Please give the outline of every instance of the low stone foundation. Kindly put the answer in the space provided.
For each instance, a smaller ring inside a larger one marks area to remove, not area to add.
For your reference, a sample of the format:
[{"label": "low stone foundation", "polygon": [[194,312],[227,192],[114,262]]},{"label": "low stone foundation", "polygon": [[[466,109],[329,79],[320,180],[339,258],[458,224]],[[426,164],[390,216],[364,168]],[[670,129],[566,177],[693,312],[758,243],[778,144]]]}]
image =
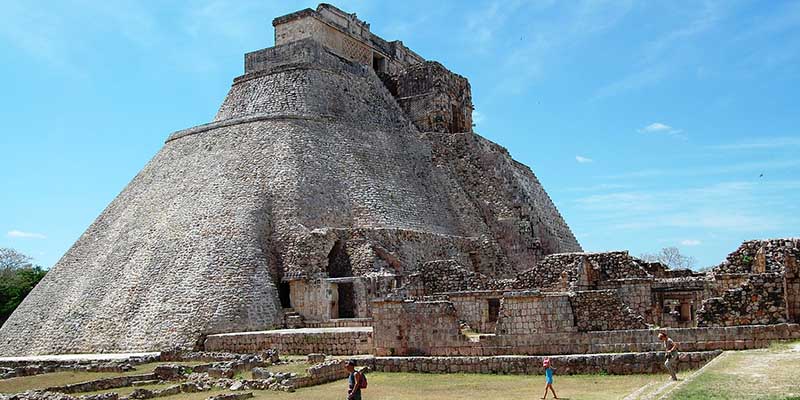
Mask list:
[{"label": "low stone foundation", "polygon": [[[657,339],[657,334],[663,330],[678,343],[681,351],[737,350],[767,347],[772,341],[796,339],[800,338],[800,324],[755,325],[722,327],[649,329],[579,332],[537,333],[523,332],[481,336],[480,341],[471,341],[452,329],[444,329],[454,324],[452,316],[429,314],[428,326],[438,329],[412,329],[412,325],[406,325],[410,319],[396,316],[378,321],[374,338],[376,356],[476,356],[586,354],[659,351],[663,346]],[[413,332],[414,341],[399,335],[398,332]]]},{"label": "low stone foundation", "polygon": [[[542,364],[545,356],[494,356],[492,357],[378,357],[359,361],[360,364],[368,366],[374,371],[383,372],[450,373],[515,374],[538,375],[543,374]],[[645,374],[666,372],[663,365],[665,358],[664,352],[645,352],[643,353],[595,354],[554,356],[549,357],[558,374],[564,375],[605,373],[614,374]],[[721,351],[706,351],[702,352],[680,352],[677,367],[680,371],[700,368],[721,353]]]},{"label": "low stone foundation", "polygon": [[312,353],[322,353],[333,355],[370,354],[372,350],[372,327],[350,327],[352,328],[286,329],[270,331],[246,332],[210,335],[206,338],[204,346],[206,351],[220,351],[238,353],[255,353],[267,349],[276,349],[281,354],[293,354],[306,355]]},{"label": "low stone foundation", "polygon": [[330,360],[313,366],[307,369],[308,375],[293,378],[290,384],[295,389],[305,387],[314,386],[334,381],[344,379],[348,377],[348,373],[344,366],[345,360]]}]

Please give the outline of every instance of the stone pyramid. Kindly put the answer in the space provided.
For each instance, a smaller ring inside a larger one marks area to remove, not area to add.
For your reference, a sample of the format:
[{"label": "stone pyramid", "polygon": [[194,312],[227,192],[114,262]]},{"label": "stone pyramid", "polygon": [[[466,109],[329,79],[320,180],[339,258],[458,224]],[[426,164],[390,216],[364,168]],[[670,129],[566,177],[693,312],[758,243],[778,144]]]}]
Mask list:
[{"label": "stone pyramid", "polygon": [[369,317],[368,301],[403,287],[403,278],[415,273],[423,263],[450,259],[468,268],[498,278],[514,276],[548,254],[582,250],[532,170],[511,158],[505,149],[472,132],[470,87],[466,79],[433,62],[427,61],[397,41],[388,42],[371,33],[368,24],[327,4],[274,19],[277,46],[245,55],[245,74],[236,79],[213,122],[171,134],[162,148],[73,245],[0,329],[0,356],[69,353],[137,351],[196,346],[206,334],[267,329],[283,326],[287,309],[314,321],[331,318],[318,288],[327,278],[350,279],[368,290],[355,295],[360,316]]}]

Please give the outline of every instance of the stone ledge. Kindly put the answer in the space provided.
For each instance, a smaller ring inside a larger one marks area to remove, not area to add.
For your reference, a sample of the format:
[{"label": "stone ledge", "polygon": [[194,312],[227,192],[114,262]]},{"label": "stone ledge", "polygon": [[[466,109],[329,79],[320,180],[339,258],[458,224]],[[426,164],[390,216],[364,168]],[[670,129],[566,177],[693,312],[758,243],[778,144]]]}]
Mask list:
[{"label": "stone ledge", "polygon": [[235,125],[268,120],[308,120],[318,122],[327,122],[334,118],[333,116],[320,116],[304,115],[282,114],[258,114],[235,118],[200,125],[190,128],[174,132],[167,138],[166,143],[188,136],[205,132],[211,130]]}]

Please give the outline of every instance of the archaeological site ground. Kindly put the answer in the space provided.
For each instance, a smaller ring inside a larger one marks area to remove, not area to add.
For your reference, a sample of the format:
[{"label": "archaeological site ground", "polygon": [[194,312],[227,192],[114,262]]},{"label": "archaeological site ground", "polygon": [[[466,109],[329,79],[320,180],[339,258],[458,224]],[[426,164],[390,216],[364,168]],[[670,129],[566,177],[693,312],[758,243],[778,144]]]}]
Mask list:
[{"label": "archaeological site ground", "polygon": [[[371,33],[369,24],[329,4],[274,18],[275,46],[245,54],[243,76],[236,77],[213,122],[169,134],[163,147],[57,263],[0,330],[0,399],[137,399],[344,398],[345,359],[354,359],[370,379],[364,398],[397,399],[539,398],[543,384],[543,359],[550,358],[556,368],[560,396],[573,399],[787,398],[800,395],[796,377],[800,358],[800,238],[748,240],[710,271],[676,270],[631,256],[627,251],[585,253],[532,170],[511,158],[507,150],[473,132],[471,88],[468,80],[435,61],[427,61],[398,41],[387,41]],[[679,382],[667,381],[660,331],[679,342]],[[760,379],[746,371],[756,364]]]}]

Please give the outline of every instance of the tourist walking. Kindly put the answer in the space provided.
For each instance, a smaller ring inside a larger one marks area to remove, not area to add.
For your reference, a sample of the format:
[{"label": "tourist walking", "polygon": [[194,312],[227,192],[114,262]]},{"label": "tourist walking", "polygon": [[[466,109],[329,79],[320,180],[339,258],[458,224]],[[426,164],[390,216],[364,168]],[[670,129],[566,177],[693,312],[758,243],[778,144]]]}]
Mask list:
[{"label": "tourist walking", "polygon": [[676,343],[663,332],[660,332],[658,336],[661,341],[663,342],[666,354],[666,361],[663,363],[669,372],[673,381],[677,381],[676,372],[676,365],[678,361],[678,348]]},{"label": "tourist walking", "polygon": [[545,375],[546,385],[542,399],[547,399],[548,389],[552,391],[554,399],[559,399],[553,387],[553,376],[555,368],[552,367],[551,362],[549,358],[545,358],[543,362],[543,366],[545,370]]},{"label": "tourist walking", "polygon": [[355,362],[351,360],[347,360],[345,364],[345,368],[349,374],[348,379],[348,383],[347,400],[361,400],[361,389],[366,387],[366,378],[362,372],[355,370]]}]

